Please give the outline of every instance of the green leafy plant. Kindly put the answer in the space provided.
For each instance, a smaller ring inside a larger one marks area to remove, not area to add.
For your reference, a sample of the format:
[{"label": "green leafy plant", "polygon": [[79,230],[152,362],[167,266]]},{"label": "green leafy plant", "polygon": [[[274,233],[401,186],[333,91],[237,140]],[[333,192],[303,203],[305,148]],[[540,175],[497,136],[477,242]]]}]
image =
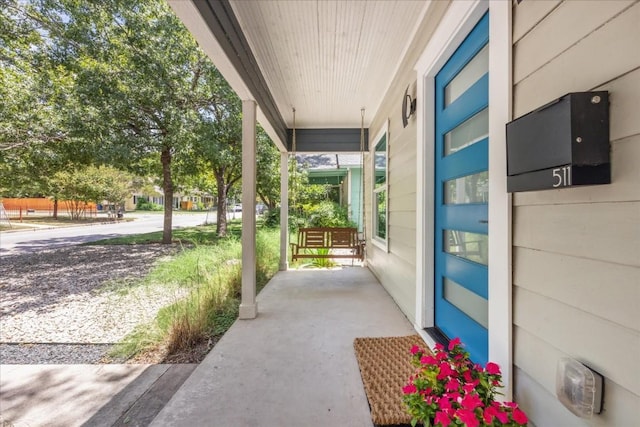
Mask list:
[{"label": "green leafy plant", "polygon": [[[333,260],[323,257],[316,258],[312,258],[311,261],[313,266],[316,267],[327,268],[335,266],[337,264]],[[328,255],[330,250],[326,248],[319,248],[311,251],[311,253],[319,255],[324,255],[324,256]]]},{"label": "green leafy plant", "polygon": [[308,226],[313,227],[330,227],[355,226],[348,218],[347,210],[336,203],[329,201],[322,201],[322,202],[304,206],[303,209],[308,219]]},{"label": "green leafy plant", "polygon": [[[111,356],[126,359],[164,345],[167,351],[167,356],[184,351],[210,339],[218,339],[237,318],[240,301],[241,277],[241,251],[239,222],[231,222],[231,237],[218,238],[213,227],[195,227],[188,233],[189,229],[177,230],[176,235],[190,244],[174,257],[156,265],[144,279],[147,284],[160,284],[170,290],[176,290],[176,302],[160,309],[153,322],[141,325],[112,350]],[[256,284],[258,293],[279,269],[279,229],[258,228],[256,239]],[[161,240],[161,231],[149,235],[144,235],[132,242],[140,243]]]},{"label": "green leafy plant", "polygon": [[458,337],[450,341],[447,350],[437,343],[433,354],[417,346],[411,347],[412,363],[416,368],[403,390],[403,400],[412,419],[411,425],[415,427],[418,422],[423,423],[425,427],[438,426],[444,427],[451,426],[483,427],[494,426],[526,426],[528,422],[526,414],[513,402],[499,402],[494,399],[499,394],[497,388],[502,386],[500,369],[497,364],[490,362],[484,367],[473,363],[469,358],[469,354],[464,349]]},{"label": "green leafy plant", "polygon": [[147,211],[162,211],[164,206],[148,201],[146,198],[140,197],[137,200],[136,206],[136,210]]}]

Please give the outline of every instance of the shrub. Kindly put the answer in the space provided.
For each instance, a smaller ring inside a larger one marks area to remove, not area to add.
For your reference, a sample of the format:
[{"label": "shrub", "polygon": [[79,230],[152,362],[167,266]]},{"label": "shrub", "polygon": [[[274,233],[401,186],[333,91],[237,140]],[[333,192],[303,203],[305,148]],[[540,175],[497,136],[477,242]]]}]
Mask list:
[{"label": "shrub", "polygon": [[[215,245],[202,244],[181,253],[172,260],[157,265],[146,278],[147,282],[164,284],[170,289],[174,287],[190,290],[187,296],[160,310],[153,324],[140,326],[115,349],[114,355],[128,357],[154,347],[161,343],[165,344],[169,355],[189,349],[211,337],[223,334],[237,318],[241,288],[241,245],[237,235],[217,241]],[[256,277],[257,291],[261,290],[278,269],[280,252],[279,229],[262,228],[257,231],[256,242]]]},{"label": "shrub", "polygon": [[148,199],[144,198],[138,198],[137,201],[136,206],[136,210],[147,211],[161,211],[165,208],[162,205],[153,203],[148,201]]},{"label": "shrub", "polygon": [[347,209],[331,201],[324,201],[313,205],[305,205],[303,208],[308,218],[308,226],[315,227],[353,227],[356,225],[348,219]]}]

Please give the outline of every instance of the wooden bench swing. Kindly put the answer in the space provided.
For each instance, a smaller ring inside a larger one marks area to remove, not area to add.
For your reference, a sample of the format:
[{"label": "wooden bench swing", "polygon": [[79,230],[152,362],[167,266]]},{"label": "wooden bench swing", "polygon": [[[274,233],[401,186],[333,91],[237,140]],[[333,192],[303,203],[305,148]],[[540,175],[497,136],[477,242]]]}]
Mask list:
[{"label": "wooden bench swing", "polygon": [[[342,258],[364,260],[364,241],[359,240],[357,229],[352,227],[313,227],[311,228],[301,228],[298,230],[297,243],[290,243],[292,255],[292,260],[307,258]],[[317,249],[322,249],[327,250],[327,253],[317,253]],[[339,250],[337,253],[332,250]]]},{"label": "wooden bench swing", "polygon": [[[327,258],[364,260],[366,240],[366,235],[361,239],[358,233],[358,229],[354,227],[307,227],[298,229],[297,239],[295,243],[290,243],[293,262],[298,259],[309,259]],[[364,107],[361,111],[361,131],[360,146],[362,159],[361,163],[363,169],[361,175],[362,182],[361,193],[364,186]],[[292,140],[294,163],[293,174],[296,170],[296,141],[295,108],[293,108],[293,125]],[[364,209],[362,209],[362,220],[364,224]]]}]

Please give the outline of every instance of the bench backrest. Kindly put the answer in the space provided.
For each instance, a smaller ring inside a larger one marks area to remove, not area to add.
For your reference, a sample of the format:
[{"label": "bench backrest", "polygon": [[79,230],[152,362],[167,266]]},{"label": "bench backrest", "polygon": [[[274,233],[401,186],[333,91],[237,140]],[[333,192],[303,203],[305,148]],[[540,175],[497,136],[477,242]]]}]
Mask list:
[{"label": "bench backrest", "polygon": [[313,228],[300,228],[298,234],[298,245],[302,247],[313,248],[354,248],[358,243],[357,229],[352,227],[315,227]]}]

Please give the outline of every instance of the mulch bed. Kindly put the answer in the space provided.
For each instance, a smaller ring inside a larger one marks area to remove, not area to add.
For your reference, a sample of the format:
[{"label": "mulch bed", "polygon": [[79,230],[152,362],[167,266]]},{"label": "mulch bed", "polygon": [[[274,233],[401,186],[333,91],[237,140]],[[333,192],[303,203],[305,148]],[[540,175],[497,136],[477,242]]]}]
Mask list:
[{"label": "mulch bed", "polygon": [[399,426],[410,425],[411,419],[406,410],[402,398],[402,387],[406,385],[409,377],[415,369],[411,364],[411,357],[410,350],[413,345],[417,345],[423,348],[428,348],[419,335],[401,337],[361,338],[354,339],[354,347],[370,409],[373,424],[377,426]]}]

